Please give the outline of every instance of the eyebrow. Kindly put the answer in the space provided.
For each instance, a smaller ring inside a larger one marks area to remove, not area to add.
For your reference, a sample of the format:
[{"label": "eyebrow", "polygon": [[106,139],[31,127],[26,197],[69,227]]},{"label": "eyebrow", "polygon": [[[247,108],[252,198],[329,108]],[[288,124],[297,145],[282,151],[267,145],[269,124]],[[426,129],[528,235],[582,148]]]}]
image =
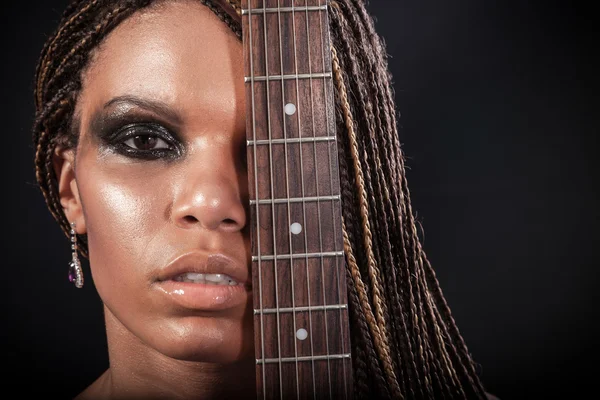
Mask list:
[{"label": "eyebrow", "polygon": [[[113,131],[121,126],[124,120],[130,123],[151,120],[164,124],[175,133],[183,124],[183,118],[174,108],[163,102],[157,100],[139,97],[132,95],[123,95],[112,98],[108,101],[100,108],[93,113],[87,126],[93,137],[107,139]],[[148,118],[147,114],[155,115],[153,117]],[[143,110],[141,115],[139,110]]]},{"label": "eyebrow", "polygon": [[165,119],[172,124],[177,125],[182,125],[182,118],[179,113],[166,103],[160,101],[143,98],[132,95],[121,95],[123,96],[118,96],[111,99],[104,104],[103,110],[115,105],[133,105],[158,115]]}]

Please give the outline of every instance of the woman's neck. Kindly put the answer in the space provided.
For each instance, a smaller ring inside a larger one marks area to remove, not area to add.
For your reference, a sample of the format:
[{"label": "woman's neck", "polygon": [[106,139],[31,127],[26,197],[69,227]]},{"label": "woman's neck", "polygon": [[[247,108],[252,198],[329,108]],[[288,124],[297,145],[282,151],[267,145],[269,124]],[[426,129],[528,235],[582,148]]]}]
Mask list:
[{"label": "woman's neck", "polygon": [[149,347],[130,332],[105,308],[107,335],[110,366],[108,370],[75,399],[77,400],[94,399],[133,399],[137,398],[152,399],[213,399],[236,398],[256,398],[254,368],[254,359],[247,359],[235,363],[221,364],[177,360],[166,356]]}]

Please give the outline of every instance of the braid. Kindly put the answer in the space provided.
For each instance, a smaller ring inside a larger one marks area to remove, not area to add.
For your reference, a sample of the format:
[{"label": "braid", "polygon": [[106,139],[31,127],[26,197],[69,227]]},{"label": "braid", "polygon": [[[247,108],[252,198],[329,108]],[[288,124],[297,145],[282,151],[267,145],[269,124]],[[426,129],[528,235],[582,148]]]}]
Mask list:
[{"label": "braid", "polygon": [[[348,234],[344,224],[343,235],[344,233],[344,247],[348,263],[347,264],[349,271],[349,277],[352,281],[352,289],[356,286],[357,302],[360,306],[360,312],[356,324],[361,328],[359,337],[363,340],[372,340],[372,344],[379,354],[380,358],[376,358],[375,351],[369,352],[370,370],[378,372],[377,374],[371,375],[371,379],[376,381],[379,393],[381,394],[385,393],[389,398],[389,393],[380,364],[386,360],[381,357],[382,350],[381,335],[365,291],[363,282],[360,277],[360,273],[353,254]],[[371,342],[366,342],[363,345],[371,346]],[[369,330],[365,329],[365,324],[368,326]],[[354,372],[360,375],[361,372]],[[351,301],[356,301],[353,297]]]},{"label": "braid", "polygon": [[337,61],[337,53],[334,47],[332,50],[333,66],[337,86],[345,112],[344,120],[350,141],[351,155],[354,166],[355,178],[355,182],[359,189],[359,195],[358,197],[360,206],[361,224],[363,231],[364,245],[367,253],[368,263],[368,274],[371,280],[372,286],[372,295],[375,311],[375,316],[378,325],[371,327],[377,337],[379,355],[382,357],[387,380],[389,381],[390,387],[396,396],[400,395],[400,390],[393,367],[388,340],[387,327],[385,323],[384,309],[381,298],[380,285],[380,274],[375,259],[372,248],[372,240],[368,217],[369,217],[368,211],[366,205],[367,199],[362,172],[359,159],[356,137],[351,117],[349,113],[348,101],[341,77],[341,73],[339,65]]},{"label": "braid", "polygon": [[[374,341],[370,331],[371,327],[377,328],[369,301],[370,293],[368,285],[362,281],[368,281],[368,275],[361,280],[358,265],[366,265],[366,257],[361,246],[355,244],[358,239],[354,237],[355,228],[351,212],[358,207],[358,202],[352,190],[348,166],[352,161],[342,155],[348,155],[347,143],[338,136],[340,186],[344,205],[352,204],[352,206],[342,208],[343,218],[347,221],[343,230],[344,247],[347,258],[347,275],[350,319],[356,322],[351,325],[354,348],[359,341],[364,347],[360,353],[352,353],[356,381],[358,386],[364,380],[362,375],[367,375],[370,389],[366,393],[358,392],[359,387],[356,388],[358,398],[367,398],[373,395],[372,388],[376,387],[381,398],[389,398],[389,391],[383,377],[381,364],[374,347]],[[344,118],[342,114],[342,109],[338,107],[336,111],[337,116],[336,121],[338,125],[343,125]],[[359,289],[353,284],[356,279]],[[338,126],[338,131],[342,131],[343,127]],[[358,359],[364,354],[365,360]],[[367,374],[366,367],[371,371]]]},{"label": "braid", "polygon": [[[373,345],[372,337],[369,331],[368,324],[361,309],[360,302],[357,292],[350,274],[347,274],[349,309],[352,319],[358,322],[351,325],[352,335],[355,342],[360,342],[361,345],[353,347],[358,350],[352,353],[355,375],[355,391],[358,398],[368,398],[373,395],[371,389],[373,385],[371,382],[374,376],[376,381],[377,392],[386,395],[378,397],[389,397],[389,392],[381,371],[380,364],[377,358]],[[367,374],[367,369],[373,370]],[[370,361],[368,364],[367,359]]]},{"label": "braid", "polygon": [[[37,81],[39,85],[45,82],[52,59],[48,57],[55,52],[57,47],[60,43],[62,38],[71,34],[71,30],[75,30],[84,19],[88,11],[98,3],[98,0],[92,0],[89,4],[85,5],[81,10],[74,12],[79,4],[75,1],[70,4],[65,11],[63,15],[63,20],[66,19],[66,22],[60,27],[56,33],[45,46],[39,63],[39,67]],[[38,107],[42,102],[43,87],[39,86],[38,85],[36,99]],[[70,16],[72,12],[74,15]]]},{"label": "braid", "polygon": [[238,2],[234,0],[227,0],[227,3],[235,10],[238,15],[241,15],[242,11],[241,11],[242,9],[239,3],[240,2]]},{"label": "braid", "polygon": [[63,77],[64,71],[85,63],[85,59],[87,58],[87,54],[80,51],[79,50],[86,47],[91,42],[112,23],[114,23],[113,15],[118,15],[124,8],[124,6],[120,6],[108,12],[102,20],[95,24],[93,32],[91,31],[72,47],[68,53],[62,58],[59,64],[56,68],[53,77],[46,83],[46,87],[49,88]]},{"label": "braid", "polygon": [[[215,5],[209,0],[198,0],[203,4],[213,11],[236,35],[240,39],[242,39],[242,32],[241,25],[232,19],[232,17],[220,7]],[[227,3],[234,9],[237,14],[241,15],[241,6],[237,5],[236,7],[234,0],[227,0]]]},{"label": "braid", "polygon": [[[376,177],[373,181],[373,194],[376,198],[391,199],[387,186],[381,186],[381,170],[387,170],[386,159],[390,157],[381,156],[381,149],[387,149],[391,148],[385,135],[383,137],[383,146],[379,146],[375,138],[375,131],[382,128],[382,121],[386,119],[380,115],[385,109],[382,96],[371,63],[362,60],[374,59],[369,46],[361,43],[365,41],[365,35],[364,30],[354,14],[350,14],[349,24],[342,24],[348,32],[344,33],[345,37],[350,34],[356,37],[358,42],[356,46],[364,50],[364,57],[358,57],[362,68],[367,70],[369,81],[376,89],[371,95],[364,86],[360,88],[361,92],[370,99],[363,109],[365,115],[364,120],[369,121],[367,130],[370,134],[364,135],[366,154],[370,154],[370,162],[375,164],[372,168],[376,173]],[[399,344],[403,341],[398,336],[406,335],[406,324],[402,317],[403,312],[399,298],[398,288],[402,288],[395,269],[389,267],[399,262],[393,251],[389,233],[395,231],[388,226],[388,221],[395,219],[388,217],[394,213],[389,201],[385,201],[383,208],[371,207],[372,211],[376,216],[374,226],[377,232],[378,244],[381,249],[381,261],[387,278],[384,282],[387,290],[391,295],[390,306],[392,310],[388,323],[396,327],[391,330],[395,333],[390,346],[394,349],[396,367],[397,373],[401,377],[403,392],[407,390],[407,378],[403,369],[403,360],[411,360],[406,352],[400,357],[400,351],[405,351],[405,347]],[[373,114],[373,110],[379,110],[379,113]],[[357,78],[353,80],[360,82]],[[356,53],[351,57],[356,57]]]},{"label": "braid", "polygon": [[[339,145],[341,180],[345,162],[353,166],[354,177],[341,186],[343,209],[351,207],[352,212],[344,212],[344,225],[346,238],[373,238],[371,243],[347,239],[347,255],[366,253],[373,258],[356,267],[351,267],[355,260],[348,256],[349,271],[358,294],[363,285],[372,289],[370,298],[360,304],[373,304],[374,310],[387,310],[383,318],[376,318],[377,329],[371,326],[370,317],[365,315],[371,331],[380,332],[387,340],[378,345],[375,334],[372,339],[380,357],[390,357],[390,360],[381,360],[382,365],[393,365],[394,376],[384,369],[388,379],[392,376],[402,392],[399,396],[391,383],[389,389],[394,399],[406,395],[412,398],[485,398],[485,393],[437,281],[421,247],[406,182],[403,157],[398,138],[393,94],[383,44],[374,29],[372,21],[360,0],[331,1],[330,16],[336,96],[336,107],[342,108],[341,116],[351,121],[338,125],[339,141],[349,143]],[[358,333],[353,347],[365,345],[366,335]],[[352,314],[352,323],[362,323],[363,319]],[[352,217],[357,223],[366,217],[367,221],[359,224],[349,222]],[[369,229],[375,229],[378,235],[371,235]],[[353,200],[346,192],[355,192]],[[352,246],[365,246],[361,250]]]},{"label": "braid", "polygon": [[[329,11],[340,183],[348,306],[352,339],[352,361],[354,377],[354,393],[357,398],[464,398],[483,399],[485,393],[466,345],[453,318],[438,281],[421,245],[411,204],[402,151],[397,129],[397,119],[391,75],[388,68],[384,43],[376,32],[363,0],[331,0]],[[134,13],[160,1],[156,0],[72,0],[63,13],[59,26],[43,47],[35,72],[36,81],[34,95],[36,114],[33,130],[36,178],[48,208],[68,237],[70,226],[60,204],[53,159],[56,146],[76,150],[79,134],[74,115],[76,102],[82,86],[82,76],[95,49],[115,27]],[[209,8],[241,39],[241,25],[231,15],[241,16],[240,0],[225,0],[223,8],[208,0],[196,0]],[[87,237],[80,234],[78,249],[87,256]]]}]

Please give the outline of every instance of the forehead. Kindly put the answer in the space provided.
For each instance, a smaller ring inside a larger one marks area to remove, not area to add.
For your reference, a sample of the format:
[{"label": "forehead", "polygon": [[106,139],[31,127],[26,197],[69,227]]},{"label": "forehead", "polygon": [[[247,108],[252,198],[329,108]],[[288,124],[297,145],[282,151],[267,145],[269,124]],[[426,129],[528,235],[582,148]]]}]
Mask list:
[{"label": "forehead", "polygon": [[229,91],[232,99],[239,88],[239,81],[243,81],[242,44],[229,27],[205,6],[196,1],[170,1],[160,3],[152,8],[135,13],[114,29],[96,50],[83,79],[83,90],[80,98],[81,106],[97,106],[113,97],[126,94],[152,98],[170,104],[225,99],[224,92]]}]

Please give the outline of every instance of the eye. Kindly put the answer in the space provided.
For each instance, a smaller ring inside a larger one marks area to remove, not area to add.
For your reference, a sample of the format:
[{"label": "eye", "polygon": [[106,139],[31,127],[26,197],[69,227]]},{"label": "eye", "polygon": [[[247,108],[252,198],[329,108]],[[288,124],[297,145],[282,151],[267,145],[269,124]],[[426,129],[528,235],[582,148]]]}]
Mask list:
[{"label": "eye", "polygon": [[106,140],[107,145],[116,152],[126,157],[149,160],[164,159],[173,159],[182,154],[183,146],[174,133],[160,124],[152,122],[144,122],[142,123],[132,123],[121,128]]},{"label": "eye", "polygon": [[129,147],[136,150],[147,151],[162,149],[169,149],[170,145],[166,141],[159,137],[155,135],[145,134],[147,135],[137,135],[126,140],[122,143]]}]

